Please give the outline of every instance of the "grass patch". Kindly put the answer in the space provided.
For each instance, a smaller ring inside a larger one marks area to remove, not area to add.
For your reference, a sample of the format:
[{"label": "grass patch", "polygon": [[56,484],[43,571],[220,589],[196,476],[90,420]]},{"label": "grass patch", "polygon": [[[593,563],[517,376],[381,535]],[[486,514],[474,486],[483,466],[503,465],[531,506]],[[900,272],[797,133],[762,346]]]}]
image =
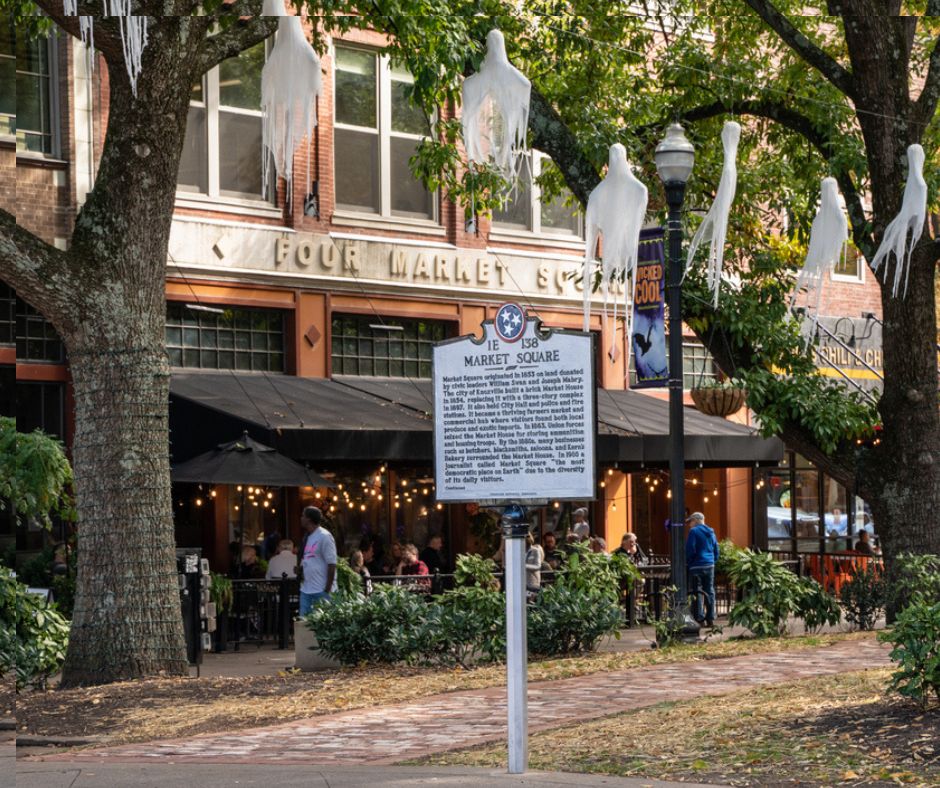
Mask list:
[{"label": "grass patch", "polygon": [[[470,669],[362,666],[314,674],[285,672],[276,675],[234,678],[184,678],[137,680],[98,687],[30,692],[19,695],[16,704],[18,730],[29,734],[95,738],[99,745],[168,739],[268,725],[359,708],[408,702],[431,695],[505,685],[505,666],[491,665]],[[851,633],[754,640],[739,640],[624,653],[597,653],[533,662],[529,665],[529,682],[546,681],[654,665],[823,647],[847,640],[874,638],[872,633]]]},{"label": "grass patch", "polygon": [[[697,781],[736,785],[940,785],[940,712],[924,713],[912,703],[884,696],[884,687],[890,670],[876,669],[811,679],[695,700],[662,704],[637,711],[533,735],[530,739],[530,768],[543,770],[598,773],[655,779]],[[478,747],[473,750],[441,754],[423,763],[499,768],[506,763],[506,747]]]}]

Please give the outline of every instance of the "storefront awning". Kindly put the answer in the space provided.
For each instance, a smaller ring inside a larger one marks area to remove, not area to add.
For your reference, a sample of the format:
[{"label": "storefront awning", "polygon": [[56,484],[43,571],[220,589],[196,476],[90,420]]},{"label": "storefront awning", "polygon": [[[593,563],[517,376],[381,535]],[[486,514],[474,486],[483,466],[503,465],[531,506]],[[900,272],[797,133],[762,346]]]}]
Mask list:
[{"label": "storefront awning", "polygon": [[[402,461],[431,464],[433,460],[432,420],[433,396],[431,380],[335,376],[332,380],[278,375],[195,372],[173,373],[171,384],[172,453],[176,462],[206,450],[235,429],[248,429],[251,434],[297,460],[324,462],[351,461]],[[625,470],[668,465],[669,451],[668,402],[634,391],[598,390],[598,462],[618,465]],[[753,429],[685,408],[685,444],[687,464],[708,467],[728,467],[779,463],[785,447],[777,438],[762,439]]]}]

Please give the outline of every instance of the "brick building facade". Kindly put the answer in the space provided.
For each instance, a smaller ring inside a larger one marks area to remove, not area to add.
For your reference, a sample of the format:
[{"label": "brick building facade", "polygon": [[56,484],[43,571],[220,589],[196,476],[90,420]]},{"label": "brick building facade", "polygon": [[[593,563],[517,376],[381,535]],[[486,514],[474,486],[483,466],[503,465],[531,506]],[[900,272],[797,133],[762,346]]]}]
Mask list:
[{"label": "brick building facade", "polygon": [[[476,547],[479,535],[472,507],[439,505],[434,498],[427,396],[431,345],[444,338],[477,333],[504,300],[519,301],[548,326],[581,329],[582,295],[574,278],[583,254],[579,217],[557,201],[543,205],[530,184],[493,216],[480,218],[476,231],[467,231],[463,208],[423,189],[406,165],[426,123],[406,101],[408,77],[379,52],[384,40],[375,33],[354,32],[332,42],[322,61],[324,75],[314,139],[296,156],[290,201],[279,183],[276,198],[263,195],[258,90],[265,45],[214,68],[193,91],[167,268],[167,347],[174,373],[171,391],[171,452],[176,463],[248,431],[325,474],[337,487],[294,491],[265,489],[249,501],[234,487],[173,486],[178,544],[202,547],[216,568],[225,569],[240,529],[248,542],[277,531],[295,536],[299,506],[316,501],[328,511],[343,548],[353,547],[364,533],[422,544],[431,533],[442,533],[452,553]],[[23,43],[5,39],[2,65],[20,71],[36,61],[47,71],[48,138],[38,139],[14,116],[0,143],[0,204],[41,237],[61,247],[93,178],[107,119],[107,71],[100,61],[92,71],[83,47],[63,37],[50,39],[46,55],[28,53]],[[782,542],[778,509],[787,508],[792,532],[797,510],[818,517],[839,502],[846,513],[856,508],[850,494],[820,492],[810,504],[808,469],[791,453],[788,467],[800,467],[805,485],[779,467],[766,478],[786,480],[793,500],[767,499],[765,473],[749,461],[692,462],[687,473],[687,506],[704,512],[719,533],[741,544]],[[68,442],[72,431],[67,364],[53,332],[4,286],[12,322],[0,348],[9,392],[13,370],[20,403],[37,400],[29,386],[46,385],[39,400],[49,407],[17,408],[23,429],[41,426]],[[614,547],[626,531],[636,531],[644,548],[666,553],[666,462],[613,454],[599,462],[597,499],[587,502],[594,531]],[[825,286],[823,313],[848,320],[834,331],[862,337],[861,313],[878,313],[877,286],[863,265],[847,268]],[[590,324],[598,339],[598,387],[611,393],[625,389],[623,324],[604,321],[598,307]],[[613,442],[644,431],[644,407],[666,409],[655,395],[605,427]],[[690,334],[687,345],[687,382],[715,373],[709,357]],[[562,524],[568,507],[553,501],[532,515],[542,532]],[[705,440],[725,428],[689,414]],[[30,344],[30,328],[44,334]],[[612,363],[605,349],[619,348]]]}]

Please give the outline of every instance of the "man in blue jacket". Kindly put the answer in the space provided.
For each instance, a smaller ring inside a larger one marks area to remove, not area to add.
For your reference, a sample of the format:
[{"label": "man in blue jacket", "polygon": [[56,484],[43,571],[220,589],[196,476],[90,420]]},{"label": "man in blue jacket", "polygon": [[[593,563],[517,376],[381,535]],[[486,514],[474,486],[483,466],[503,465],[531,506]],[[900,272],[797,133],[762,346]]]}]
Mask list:
[{"label": "man in blue jacket", "polygon": [[[694,594],[693,615],[697,622],[711,628],[714,623],[715,601],[714,576],[715,565],[719,556],[719,548],[715,532],[705,522],[704,514],[695,511],[685,522],[692,524],[686,540],[686,560],[690,583],[690,593]],[[703,620],[701,608],[701,598],[704,593],[705,599],[705,615]]]}]

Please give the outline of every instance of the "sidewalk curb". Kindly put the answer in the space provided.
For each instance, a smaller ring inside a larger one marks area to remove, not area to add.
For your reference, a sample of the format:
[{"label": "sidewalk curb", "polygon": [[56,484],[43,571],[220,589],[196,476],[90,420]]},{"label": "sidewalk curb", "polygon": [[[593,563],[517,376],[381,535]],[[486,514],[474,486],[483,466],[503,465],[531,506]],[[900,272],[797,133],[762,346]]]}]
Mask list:
[{"label": "sidewalk curb", "polygon": [[49,736],[21,735],[16,737],[16,747],[25,747],[60,748],[83,746],[91,745],[100,743],[101,739],[97,737],[87,738],[81,738],[62,736]]}]

